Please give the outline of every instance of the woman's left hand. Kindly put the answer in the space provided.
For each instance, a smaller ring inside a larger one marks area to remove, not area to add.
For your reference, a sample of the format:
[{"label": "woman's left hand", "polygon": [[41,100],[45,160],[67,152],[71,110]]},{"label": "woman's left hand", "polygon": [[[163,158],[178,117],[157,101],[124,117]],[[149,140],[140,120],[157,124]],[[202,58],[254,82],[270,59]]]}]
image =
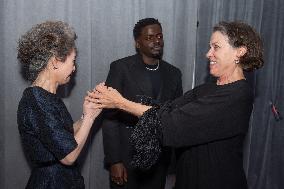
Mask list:
[{"label": "woman's left hand", "polygon": [[119,108],[120,106],[126,99],[122,97],[122,96],[117,90],[110,87],[105,86],[105,84],[103,83],[98,84],[91,94],[90,92],[89,95],[89,97],[91,101],[95,103],[101,108]]}]

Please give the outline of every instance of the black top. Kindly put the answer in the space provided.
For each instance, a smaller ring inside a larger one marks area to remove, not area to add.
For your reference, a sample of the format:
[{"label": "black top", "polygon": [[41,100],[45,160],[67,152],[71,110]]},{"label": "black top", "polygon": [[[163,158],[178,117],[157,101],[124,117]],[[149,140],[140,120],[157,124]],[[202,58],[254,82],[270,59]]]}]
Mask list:
[{"label": "black top", "polygon": [[75,165],[71,166],[62,165],[59,160],[63,159],[66,155],[73,151],[77,146],[73,132],[73,121],[66,107],[61,99],[55,95],[39,87],[28,87],[23,93],[22,99],[20,101],[17,114],[18,127],[25,152],[32,164],[33,170],[26,188],[57,189],[84,188],[84,181],[78,169]]},{"label": "black top", "polygon": [[246,178],[243,169],[242,153],[243,147],[243,141],[249,125],[249,120],[252,109],[253,101],[253,94],[249,86],[245,80],[241,80],[233,83],[221,86],[211,83],[205,84],[185,93],[185,95],[169,103],[167,103],[160,108],[153,108],[144,113],[136,127],[132,136],[132,142],[136,150],[136,155],[134,155],[133,164],[141,168],[148,168],[157,158],[160,151],[160,143],[164,146],[171,146],[177,148],[178,156],[176,179],[176,189],[182,189],[186,188],[195,189],[243,189],[247,188]]},{"label": "black top", "polygon": [[153,71],[147,70],[148,74],[148,76],[150,79],[152,84],[152,88],[153,98],[156,99],[157,99],[158,94],[159,94],[161,83],[161,74],[159,70]]}]

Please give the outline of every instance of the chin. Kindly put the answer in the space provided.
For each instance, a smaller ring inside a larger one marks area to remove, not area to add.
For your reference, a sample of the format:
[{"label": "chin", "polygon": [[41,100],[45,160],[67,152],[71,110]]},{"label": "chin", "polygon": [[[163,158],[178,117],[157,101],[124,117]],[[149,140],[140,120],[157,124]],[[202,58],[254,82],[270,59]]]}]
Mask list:
[{"label": "chin", "polygon": [[161,59],[162,55],[161,53],[157,54],[152,54],[152,58]]},{"label": "chin", "polygon": [[218,73],[217,75],[216,72],[210,70],[210,75],[214,77],[218,77]]},{"label": "chin", "polygon": [[70,79],[71,78],[67,78],[67,79],[61,82],[60,85],[64,85],[68,83],[69,83]]}]

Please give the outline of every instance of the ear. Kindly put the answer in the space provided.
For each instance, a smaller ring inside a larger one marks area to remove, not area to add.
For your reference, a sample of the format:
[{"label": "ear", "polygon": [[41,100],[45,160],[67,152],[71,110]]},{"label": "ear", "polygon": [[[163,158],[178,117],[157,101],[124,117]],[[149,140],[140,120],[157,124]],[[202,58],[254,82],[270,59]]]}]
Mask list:
[{"label": "ear", "polygon": [[51,57],[48,64],[49,64],[49,69],[54,70],[58,69],[59,65],[59,62],[55,57],[54,55],[53,57]]},{"label": "ear", "polygon": [[237,53],[237,57],[239,58],[243,56],[247,53],[247,47],[243,46],[242,46],[238,48]]},{"label": "ear", "polygon": [[137,40],[135,42],[135,46],[138,50],[140,47],[140,42],[141,41]]}]

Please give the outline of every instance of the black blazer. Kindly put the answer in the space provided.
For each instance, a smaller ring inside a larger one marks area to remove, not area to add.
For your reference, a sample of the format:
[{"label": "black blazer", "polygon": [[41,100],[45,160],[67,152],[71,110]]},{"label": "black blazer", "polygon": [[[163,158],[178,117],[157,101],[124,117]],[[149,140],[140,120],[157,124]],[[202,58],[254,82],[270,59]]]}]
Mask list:
[{"label": "black blazer", "polygon": [[[138,54],[117,60],[111,63],[110,68],[106,82],[106,85],[116,89],[126,98],[132,101],[139,102],[139,95],[145,95],[151,97],[153,96],[152,91],[152,85],[142,58],[139,54]],[[132,128],[137,122],[137,117],[122,111],[116,110],[104,111],[104,118],[102,130],[103,132],[103,140],[106,166],[118,162],[122,162],[127,166],[131,159],[131,146],[129,140]],[[182,95],[182,88],[181,73],[179,69],[162,60],[160,62],[159,69],[161,76],[161,85],[159,93],[156,100],[162,103],[168,100],[172,100]]]}]

